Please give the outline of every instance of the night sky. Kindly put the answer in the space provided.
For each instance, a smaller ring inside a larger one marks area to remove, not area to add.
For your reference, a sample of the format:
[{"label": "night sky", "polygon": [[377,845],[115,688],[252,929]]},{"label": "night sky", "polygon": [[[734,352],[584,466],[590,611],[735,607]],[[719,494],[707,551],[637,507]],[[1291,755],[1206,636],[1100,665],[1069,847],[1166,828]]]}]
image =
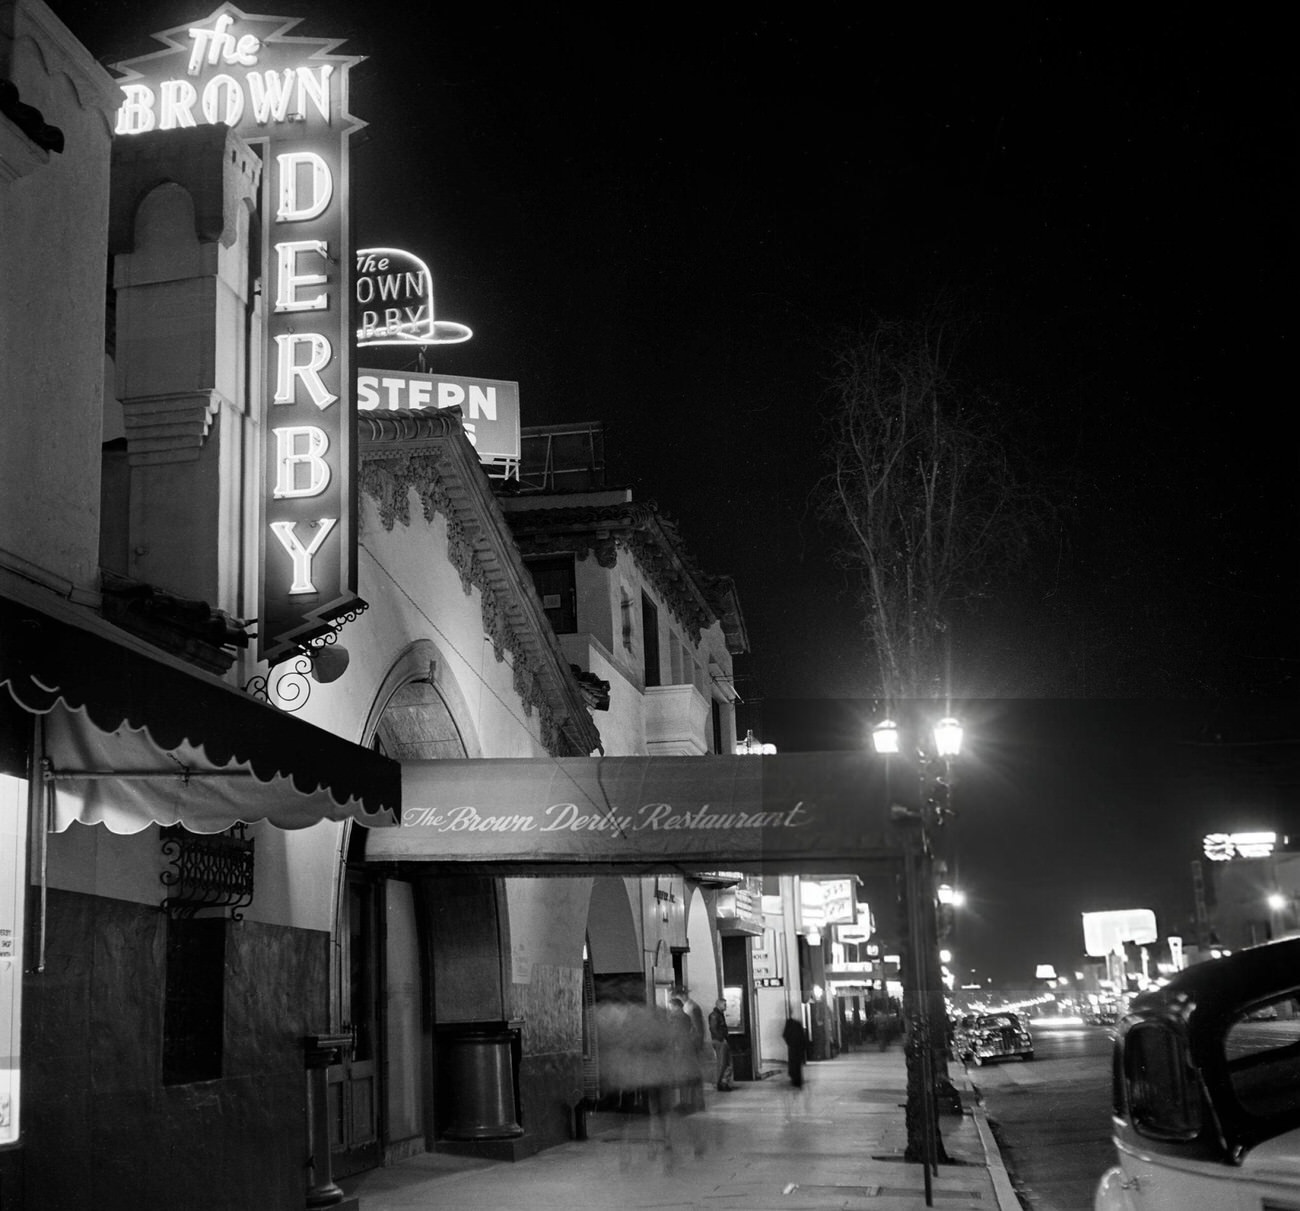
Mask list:
[{"label": "night sky", "polygon": [[[1094,786],[1085,809],[1096,816],[1075,836],[1085,804],[1049,791],[1060,779],[1023,740],[1066,699],[1091,702],[1090,744],[1045,743],[1042,751],[1116,787],[1146,780],[1134,703],[1199,735],[1221,724],[1228,699],[1296,699],[1296,451],[1292,376],[1296,136],[1294,75],[1280,31],[1222,12],[1210,26],[1186,12],[1106,24],[1095,16],[906,18],[847,3],[717,16],[686,7],[592,15],[545,5],[503,18],[481,7],[313,2],[299,33],[346,38],[343,50],[370,56],[352,75],[352,111],[367,121],[351,165],[357,243],[406,246],[433,266],[438,314],[476,330],[468,345],[431,350],[429,369],[519,381],[524,424],[602,420],[610,478],[677,518],[686,544],[705,571],[735,576],[754,652],[743,666],[744,722],[785,748],[820,747],[794,721],[810,718],[809,702],[839,700],[823,746],[836,748],[874,691],[853,592],[833,563],[833,539],[808,502],[824,466],[819,442],[835,348],[875,316],[914,319],[941,305],[967,329],[955,369],[963,383],[999,401],[1023,469],[1059,506],[1060,524],[1023,568],[955,632],[954,695],[960,703],[1004,702],[979,760],[1021,748],[1020,772],[1002,785],[1004,812],[971,809],[960,821],[964,876],[981,889],[990,928],[971,937],[977,966],[1018,970],[1051,940],[1025,936],[1045,872],[1067,853],[1081,886],[1062,879],[1049,890],[1081,908],[1115,896],[1129,906],[1158,869],[1170,920],[1191,909],[1184,876],[1201,834],[1158,794],[1145,812]],[[105,63],[153,50],[148,33],[207,15],[207,5],[79,0],[52,6]],[[1265,730],[1290,723],[1286,705],[1271,708]]]}]

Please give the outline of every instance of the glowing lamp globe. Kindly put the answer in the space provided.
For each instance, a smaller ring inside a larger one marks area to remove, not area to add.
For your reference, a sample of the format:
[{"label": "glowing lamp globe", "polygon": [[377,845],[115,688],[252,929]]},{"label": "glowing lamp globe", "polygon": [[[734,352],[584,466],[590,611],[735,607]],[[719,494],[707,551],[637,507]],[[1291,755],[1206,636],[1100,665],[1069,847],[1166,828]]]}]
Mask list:
[{"label": "glowing lamp globe", "polygon": [[899,750],[899,735],[897,725],[891,720],[887,719],[876,725],[872,732],[872,741],[875,751],[879,754],[896,754]]},{"label": "glowing lamp globe", "polygon": [[959,721],[951,716],[940,720],[933,731],[937,751],[940,757],[953,757],[960,753],[963,735],[963,730]]}]

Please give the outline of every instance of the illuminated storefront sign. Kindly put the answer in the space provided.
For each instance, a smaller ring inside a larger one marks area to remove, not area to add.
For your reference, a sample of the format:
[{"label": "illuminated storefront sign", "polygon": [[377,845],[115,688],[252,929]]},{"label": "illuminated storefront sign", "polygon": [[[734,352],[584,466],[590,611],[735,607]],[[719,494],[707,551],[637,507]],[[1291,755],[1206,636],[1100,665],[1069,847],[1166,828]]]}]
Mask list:
[{"label": "illuminated storefront sign", "polygon": [[521,450],[519,386],[517,382],[402,371],[393,371],[361,368],[358,372],[358,408],[362,411],[461,407],[467,436],[484,462],[519,461]]},{"label": "illuminated storefront sign", "polygon": [[20,1104],[21,1010],[23,962],[24,913],[27,886],[26,875],[27,782],[0,772],[0,1146],[17,1143],[20,1132]]},{"label": "illuminated storefront sign", "polygon": [[378,247],[358,250],[355,255],[355,296],[359,326],[356,333],[356,345],[420,345],[460,343],[470,339],[473,331],[463,323],[435,319],[432,274],[427,264],[413,254],[397,248]]},{"label": "illuminated storefront sign", "polygon": [[299,19],[249,15],[226,3],[205,19],[155,35],[167,48],[118,66],[126,74],[116,128],[120,136],[222,123],[263,148],[265,347],[264,467],[259,656],[275,664],[312,638],[332,629],[331,621],[363,607],[356,595],[355,441],[356,413],[350,274],[352,263],[348,220],[348,140],[361,125],[347,111],[348,72],[361,59],[328,53],[338,40],[287,36]]},{"label": "illuminated storefront sign", "polygon": [[1277,835],[1271,832],[1244,832],[1231,834],[1219,833],[1206,835],[1203,842],[1204,855],[1211,860],[1224,861],[1236,858],[1261,858],[1271,856],[1277,844]]}]

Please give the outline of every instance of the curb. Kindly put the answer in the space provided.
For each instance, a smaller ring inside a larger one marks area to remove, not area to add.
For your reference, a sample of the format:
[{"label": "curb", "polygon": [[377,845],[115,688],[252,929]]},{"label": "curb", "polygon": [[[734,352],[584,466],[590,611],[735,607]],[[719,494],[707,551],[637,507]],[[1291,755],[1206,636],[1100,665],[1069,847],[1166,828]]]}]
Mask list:
[{"label": "curb", "polygon": [[991,1178],[997,1203],[998,1211],[1023,1211],[1023,1207],[1015,1191],[991,1128],[982,1102],[977,1102],[970,1110],[977,1128],[985,1156],[986,1167]]},{"label": "curb", "polygon": [[971,1079],[968,1071],[964,1071],[961,1077],[965,1095],[969,1102],[969,1112],[976,1126],[985,1158],[985,1165],[991,1179],[997,1204],[997,1211],[1024,1211],[1024,1207],[1015,1191],[988,1119],[988,1115],[978,1088]]}]

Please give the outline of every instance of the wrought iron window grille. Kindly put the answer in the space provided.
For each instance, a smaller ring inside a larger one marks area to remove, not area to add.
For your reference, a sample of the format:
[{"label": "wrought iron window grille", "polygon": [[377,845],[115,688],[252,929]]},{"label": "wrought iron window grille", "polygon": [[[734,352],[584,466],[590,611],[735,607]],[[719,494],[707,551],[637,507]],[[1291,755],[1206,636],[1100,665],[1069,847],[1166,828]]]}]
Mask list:
[{"label": "wrought iron window grille", "polygon": [[205,909],[229,910],[232,922],[242,920],[240,910],[252,903],[254,896],[254,839],[246,836],[246,824],[239,823],[220,834],[204,835],[192,833],[178,825],[161,828],[161,848],[172,868],[161,872],[160,880],[169,891],[160,906],[173,917],[188,918]]}]

